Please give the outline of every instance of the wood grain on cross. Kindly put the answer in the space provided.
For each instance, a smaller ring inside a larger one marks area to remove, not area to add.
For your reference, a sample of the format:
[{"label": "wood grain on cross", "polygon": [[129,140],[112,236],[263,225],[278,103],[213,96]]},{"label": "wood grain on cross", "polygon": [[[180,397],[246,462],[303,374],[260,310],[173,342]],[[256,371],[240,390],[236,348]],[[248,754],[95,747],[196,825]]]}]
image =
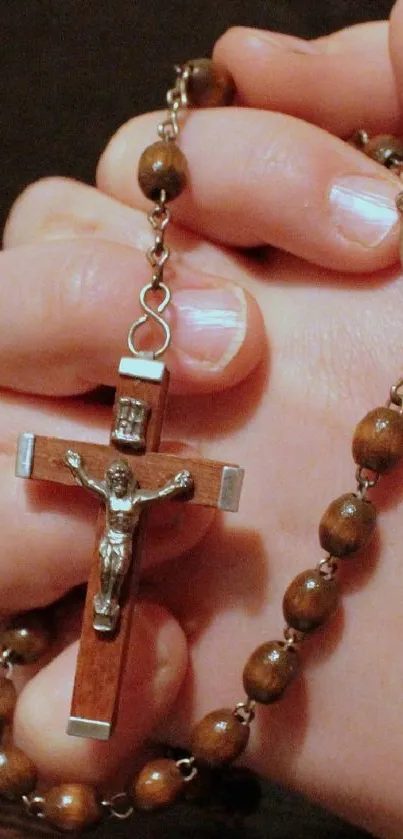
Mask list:
[{"label": "wood grain on cross", "polygon": [[[235,511],[238,507],[243,472],[235,465],[158,453],[169,375],[163,363],[145,360],[122,359],[115,398],[114,415],[109,446],[27,434],[22,435],[19,442],[16,470],[16,476],[71,485],[77,485],[74,477],[65,462],[66,452],[74,448],[83,458],[89,473],[100,481],[119,452],[129,464],[141,488],[155,490],[173,478],[176,473],[185,469],[190,471],[194,484],[191,496],[185,498],[186,502]],[[142,512],[135,536],[131,566],[125,581],[118,627],[111,638],[99,633],[93,628],[93,600],[99,589],[100,581],[99,541],[105,526],[105,514],[102,508],[98,516],[94,557],[89,577],[82,629],[68,730],[69,734],[107,740],[111,735],[115,721],[126,649],[129,637],[147,514]],[[118,427],[125,429],[125,421],[119,425],[119,412],[122,406],[124,412],[130,400],[149,407],[147,419],[143,425],[144,436],[141,446],[135,434],[130,444],[130,435],[116,433]]]}]

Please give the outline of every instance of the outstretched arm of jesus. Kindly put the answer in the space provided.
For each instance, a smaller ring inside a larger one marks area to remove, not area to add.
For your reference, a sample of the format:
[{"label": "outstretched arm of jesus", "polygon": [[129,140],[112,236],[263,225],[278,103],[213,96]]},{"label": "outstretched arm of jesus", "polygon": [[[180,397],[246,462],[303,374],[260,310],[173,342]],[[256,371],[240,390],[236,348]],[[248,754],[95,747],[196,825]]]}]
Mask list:
[{"label": "outstretched arm of jesus", "polygon": [[78,453],[69,449],[66,453],[65,460],[66,464],[79,484],[85,488],[99,495],[102,499],[106,499],[106,491],[104,483],[90,476],[87,471],[82,456]]},{"label": "outstretched arm of jesus", "polygon": [[168,482],[165,486],[155,491],[150,490],[142,490],[139,499],[142,503],[163,501],[178,495],[190,492],[193,487],[193,480],[190,474],[187,470],[184,470],[176,474],[172,480]]}]

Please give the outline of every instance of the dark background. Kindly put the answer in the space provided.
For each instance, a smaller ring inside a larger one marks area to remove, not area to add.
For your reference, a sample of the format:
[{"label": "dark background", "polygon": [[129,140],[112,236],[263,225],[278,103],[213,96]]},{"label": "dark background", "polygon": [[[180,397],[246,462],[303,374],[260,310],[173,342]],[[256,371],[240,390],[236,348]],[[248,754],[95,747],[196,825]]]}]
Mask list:
[{"label": "dark background", "polygon": [[[244,24],[313,37],[359,21],[386,18],[392,5],[391,0],[230,0],[194,0],[177,4],[160,0],[0,0],[0,226],[21,187],[45,175],[62,174],[92,182],[98,156],[116,127],[135,114],[164,105],[164,92],[172,80],[172,64],[210,53],[215,40],[231,25]],[[266,782],[259,790],[253,781],[238,787],[236,777],[232,789],[229,781],[212,806],[199,809],[183,805],[154,818],[140,815],[133,821],[100,828],[94,836],[140,836],[144,839],[213,839],[239,839],[243,837],[275,839],[361,839],[368,835],[349,827]],[[49,836],[49,830],[36,822],[22,824],[15,807],[0,803],[0,837],[15,839],[22,835]]]}]

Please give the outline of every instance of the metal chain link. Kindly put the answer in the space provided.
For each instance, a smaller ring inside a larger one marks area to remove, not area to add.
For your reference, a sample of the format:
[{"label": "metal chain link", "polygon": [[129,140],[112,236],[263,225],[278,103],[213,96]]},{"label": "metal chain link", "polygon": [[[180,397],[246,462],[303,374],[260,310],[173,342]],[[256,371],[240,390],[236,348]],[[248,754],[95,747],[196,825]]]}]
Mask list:
[{"label": "metal chain link", "polygon": [[[135,357],[144,356],[144,351],[138,348],[136,344],[137,333],[140,328],[152,322],[157,325],[162,332],[162,341],[152,351],[147,352],[147,356],[157,359],[165,353],[171,343],[171,332],[169,324],[165,318],[161,316],[171,299],[170,291],[164,280],[164,271],[170,257],[170,250],[165,241],[165,233],[171,219],[171,215],[166,202],[166,191],[161,191],[159,198],[154,207],[149,213],[147,217],[153,231],[154,237],[153,243],[147,250],[147,257],[152,269],[152,275],[151,282],[144,286],[140,294],[140,305],[144,313],[131,325],[128,335],[128,346],[130,351]],[[158,124],[158,134],[161,140],[168,143],[176,142],[179,136],[180,130],[179,118],[181,111],[185,110],[188,106],[187,84],[192,71],[188,65],[174,67],[177,74],[175,85],[166,94],[167,113],[165,119]],[[164,296],[159,301],[159,292]]]},{"label": "metal chain link", "polygon": [[254,721],[255,715],[256,702],[248,698],[247,700],[238,703],[235,707],[233,712],[233,716],[237,719],[244,725],[249,725]]},{"label": "metal chain link", "polygon": [[283,632],[284,642],[287,647],[291,648],[296,648],[306,640],[307,636],[305,633],[299,631],[288,625],[285,625]]},{"label": "metal chain link", "polygon": [[182,758],[176,761],[176,767],[180,770],[185,782],[188,783],[194,779],[198,773],[197,767],[195,763],[195,759],[192,755],[191,757]]},{"label": "metal chain link", "polygon": [[109,816],[121,821],[129,819],[134,814],[134,806],[128,793],[124,792],[119,792],[110,798],[102,800],[101,805],[107,812]]},{"label": "metal chain link", "polygon": [[22,801],[25,807],[27,813],[31,816],[42,819],[45,817],[43,812],[44,798],[40,795],[33,793],[31,795],[22,795]]},{"label": "metal chain link", "polygon": [[191,68],[187,65],[182,66],[177,66],[174,68],[177,74],[175,85],[166,93],[166,101],[168,110],[165,118],[158,126],[158,134],[161,139],[168,142],[175,141],[178,137],[180,128],[178,117],[181,110],[188,108],[188,100],[187,85],[191,72]]},{"label": "metal chain link", "polygon": [[326,580],[331,580],[335,578],[337,574],[338,570],[338,563],[336,558],[330,555],[321,560],[317,565],[317,569],[321,575]]},{"label": "metal chain link", "polygon": [[5,671],[5,678],[10,679],[12,678],[13,672],[14,659],[13,652],[11,649],[6,648],[1,651],[0,656],[0,668]]},{"label": "metal chain link", "polygon": [[[403,378],[400,378],[391,388],[389,397],[386,403],[386,407],[390,408],[393,406],[399,409],[398,413],[403,413]],[[403,193],[401,193],[402,198],[403,200]]]},{"label": "metal chain link", "polygon": [[366,500],[368,491],[376,486],[380,478],[380,473],[366,469],[363,467],[358,466],[356,470],[357,491],[357,495],[361,500]]}]

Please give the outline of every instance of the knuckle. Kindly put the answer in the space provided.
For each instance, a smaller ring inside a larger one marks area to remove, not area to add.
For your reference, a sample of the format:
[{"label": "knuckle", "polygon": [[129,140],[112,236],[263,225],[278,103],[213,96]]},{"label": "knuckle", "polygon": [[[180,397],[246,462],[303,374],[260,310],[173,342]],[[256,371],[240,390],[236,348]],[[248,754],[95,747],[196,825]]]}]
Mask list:
[{"label": "knuckle", "polygon": [[52,177],[46,177],[29,184],[18,196],[11,208],[5,226],[3,241],[4,247],[14,247],[20,244],[26,244],[41,237],[50,224],[54,224],[58,213],[63,208],[64,214],[69,205],[69,198],[74,182],[66,178]]},{"label": "knuckle", "polygon": [[51,323],[60,336],[64,333],[69,346],[71,341],[71,328],[78,335],[82,332],[86,333],[88,328],[88,321],[92,322],[94,308],[97,304],[97,293],[103,290],[99,288],[100,282],[102,254],[98,243],[88,240],[75,243],[60,243],[62,247],[56,249],[56,256],[58,260],[58,279],[51,284],[48,277],[43,285],[42,310],[45,324]]}]

